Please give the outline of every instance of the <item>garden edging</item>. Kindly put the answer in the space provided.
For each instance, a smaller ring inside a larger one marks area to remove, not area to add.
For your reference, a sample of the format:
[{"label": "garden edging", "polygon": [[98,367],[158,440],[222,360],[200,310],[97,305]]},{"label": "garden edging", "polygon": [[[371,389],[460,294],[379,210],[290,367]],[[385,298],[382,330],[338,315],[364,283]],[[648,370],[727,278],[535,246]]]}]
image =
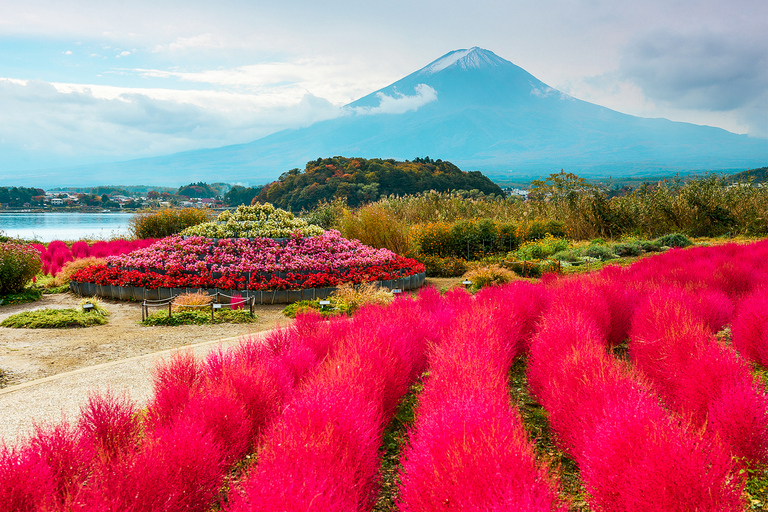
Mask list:
[{"label": "garden edging", "polygon": [[[192,293],[201,291],[213,296],[218,294],[227,301],[233,293],[237,293],[244,299],[255,297],[255,304],[285,304],[303,300],[326,299],[338,288],[334,287],[320,288],[310,288],[295,290],[237,290],[217,288],[157,288],[151,289],[147,287],[103,285],[85,282],[70,281],[70,290],[74,293],[81,296],[96,296],[109,299],[145,301],[169,299],[182,293]],[[380,281],[374,281],[371,283],[388,289],[414,290],[423,286],[426,276],[425,271],[417,274],[396,279]]]}]

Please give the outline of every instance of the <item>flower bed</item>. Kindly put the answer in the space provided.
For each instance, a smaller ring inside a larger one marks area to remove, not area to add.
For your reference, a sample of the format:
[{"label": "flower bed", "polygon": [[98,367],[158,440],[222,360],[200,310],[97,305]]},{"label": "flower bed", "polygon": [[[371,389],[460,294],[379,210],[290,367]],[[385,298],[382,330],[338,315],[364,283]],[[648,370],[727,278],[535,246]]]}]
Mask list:
[{"label": "flower bed", "polygon": [[[162,239],[151,246],[128,254],[107,258],[107,265],[92,266],[79,271],[71,277],[71,290],[84,295],[99,295],[117,298],[148,298],[145,290],[166,289],[203,289],[236,290],[256,292],[313,289],[325,290],[346,282],[354,283],[375,282],[387,288],[414,289],[424,283],[424,266],[416,260],[399,256],[385,249],[373,249],[357,241],[342,238],[337,231],[330,231],[315,237],[305,237],[298,233],[282,243],[268,238],[212,239],[194,236],[189,237],[175,236]],[[293,300],[273,295],[262,300],[270,303],[289,302],[303,299],[293,294]],[[310,298],[324,298],[330,292],[315,291]],[[141,288],[142,290],[115,290],[114,288]],[[257,299],[264,297],[262,292]]]},{"label": "flower bed", "polygon": [[233,212],[224,210],[215,221],[196,225],[183,230],[182,235],[202,236],[211,238],[260,237],[282,238],[291,236],[297,231],[306,236],[313,236],[323,234],[323,229],[317,226],[308,224],[304,219],[297,218],[291,213],[275,207],[270,203],[247,206],[241,205]]}]

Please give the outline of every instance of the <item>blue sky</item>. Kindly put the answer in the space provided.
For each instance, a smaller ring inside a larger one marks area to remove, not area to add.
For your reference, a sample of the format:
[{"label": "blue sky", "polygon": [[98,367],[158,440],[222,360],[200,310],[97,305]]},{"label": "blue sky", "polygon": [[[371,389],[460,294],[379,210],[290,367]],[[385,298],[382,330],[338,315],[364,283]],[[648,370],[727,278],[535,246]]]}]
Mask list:
[{"label": "blue sky", "polygon": [[573,96],[630,114],[710,125],[768,139],[768,2],[761,0],[653,0],[626,2],[606,0],[527,1],[475,0],[361,2],[348,0],[276,2],[139,0],[129,3],[97,0],[0,0],[0,172],[21,172],[27,169],[121,160],[250,141],[281,129],[302,126],[337,115],[341,106],[410,74],[451,50],[479,46],[519,65],[547,84]]}]

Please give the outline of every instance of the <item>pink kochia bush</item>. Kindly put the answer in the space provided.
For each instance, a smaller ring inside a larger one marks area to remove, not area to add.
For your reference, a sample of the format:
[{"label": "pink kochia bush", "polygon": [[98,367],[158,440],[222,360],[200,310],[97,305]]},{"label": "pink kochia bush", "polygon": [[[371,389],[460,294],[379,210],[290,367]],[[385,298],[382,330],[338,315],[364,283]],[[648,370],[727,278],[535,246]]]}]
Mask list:
[{"label": "pink kochia bush", "polygon": [[460,510],[518,510],[535,511],[568,510],[565,504],[558,505],[556,480],[548,477],[546,469],[537,464],[517,409],[510,404],[507,373],[512,362],[526,345],[525,339],[531,335],[535,320],[543,306],[543,287],[519,283],[498,289],[487,288],[472,301],[465,292],[456,294],[450,302],[456,310],[442,340],[435,345],[429,356],[430,375],[421,394],[414,425],[409,434],[410,444],[402,455],[402,464],[399,506],[401,511]]},{"label": "pink kochia bush", "polygon": [[741,307],[732,324],[732,338],[734,346],[743,357],[768,369],[768,286],[756,290],[742,301]]},{"label": "pink kochia bush", "polygon": [[434,340],[435,331],[426,309],[431,302],[400,298],[386,309],[376,306],[362,308],[343,330],[336,328],[339,338],[331,354],[286,405],[284,413],[265,436],[258,460],[240,486],[229,495],[230,510],[234,512],[257,510],[354,512],[371,510],[378,490],[379,451],[385,426],[389,423],[401,398],[415,379],[425,368],[427,343]]},{"label": "pink kochia bush", "polygon": [[763,385],[754,378],[747,363],[731,348],[719,343],[704,321],[706,307],[696,307],[707,301],[699,296],[699,302],[688,294],[675,289],[663,289],[650,295],[647,302],[635,315],[629,345],[632,362],[650,379],[671,408],[689,418],[695,426],[702,427],[729,447],[734,455],[750,465],[768,464],[768,396]]},{"label": "pink kochia bush", "polygon": [[289,328],[269,333],[264,340],[247,340],[229,351],[214,351],[201,363],[186,353],[178,353],[154,371],[155,394],[141,420],[133,403],[121,397],[92,395],[81,411],[80,421],[73,427],[65,423],[38,427],[32,437],[13,448],[0,447],[0,507],[4,510],[161,511],[208,511],[218,498],[220,489],[231,466],[260,444],[263,429],[279,412],[281,406],[294,389],[328,354],[340,329],[315,317],[303,317]]},{"label": "pink kochia bush", "polygon": [[613,332],[609,305],[597,287],[588,287],[579,282],[566,281],[553,283],[553,303],[546,313],[531,346],[528,371],[530,389],[548,412],[551,426],[565,451],[569,452],[579,466],[591,507],[602,511],[742,511],[741,494],[743,481],[734,477],[734,467],[727,449],[674,417],[661,407],[651,388],[628,368],[614,359],[609,352],[609,333]]},{"label": "pink kochia bush", "polygon": [[90,245],[84,241],[74,242],[70,248],[64,241],[56,240],[49,243],[47,247],[41,244],[30,244],[40,252],[42,264],[42,273],[54,276],[58,273],[66,262],[89,257],[101,258],[129,253],[136,250],[148,247],[158,241],[157,239],[145,239],[141,240],[126,240],[98,241]]}]

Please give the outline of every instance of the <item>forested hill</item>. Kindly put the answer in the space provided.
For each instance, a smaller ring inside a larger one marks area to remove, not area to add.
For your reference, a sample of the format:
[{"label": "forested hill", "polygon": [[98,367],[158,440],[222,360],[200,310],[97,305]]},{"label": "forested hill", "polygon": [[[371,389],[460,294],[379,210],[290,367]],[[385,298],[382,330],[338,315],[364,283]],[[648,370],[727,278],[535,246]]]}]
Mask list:
[{"label": "forested hill", "polygon": [[293,169],[281,175],[278,180],[265,186],[253,201],[270,202],[276,206],[294,211],[311,208],[324,200],[332,200],[336,198],[345,198],[350,206],[358,206],[364,203],[378,200],[383,195],[400,195],[413,194],[425,191],[477,190],[486,194],[503,195],[502,189],[481,173],[476,171],[464,172],[448,161],[432,160],[428,157],[403,162],[392,160],[334,157],[308,162],[304,171]]}]

